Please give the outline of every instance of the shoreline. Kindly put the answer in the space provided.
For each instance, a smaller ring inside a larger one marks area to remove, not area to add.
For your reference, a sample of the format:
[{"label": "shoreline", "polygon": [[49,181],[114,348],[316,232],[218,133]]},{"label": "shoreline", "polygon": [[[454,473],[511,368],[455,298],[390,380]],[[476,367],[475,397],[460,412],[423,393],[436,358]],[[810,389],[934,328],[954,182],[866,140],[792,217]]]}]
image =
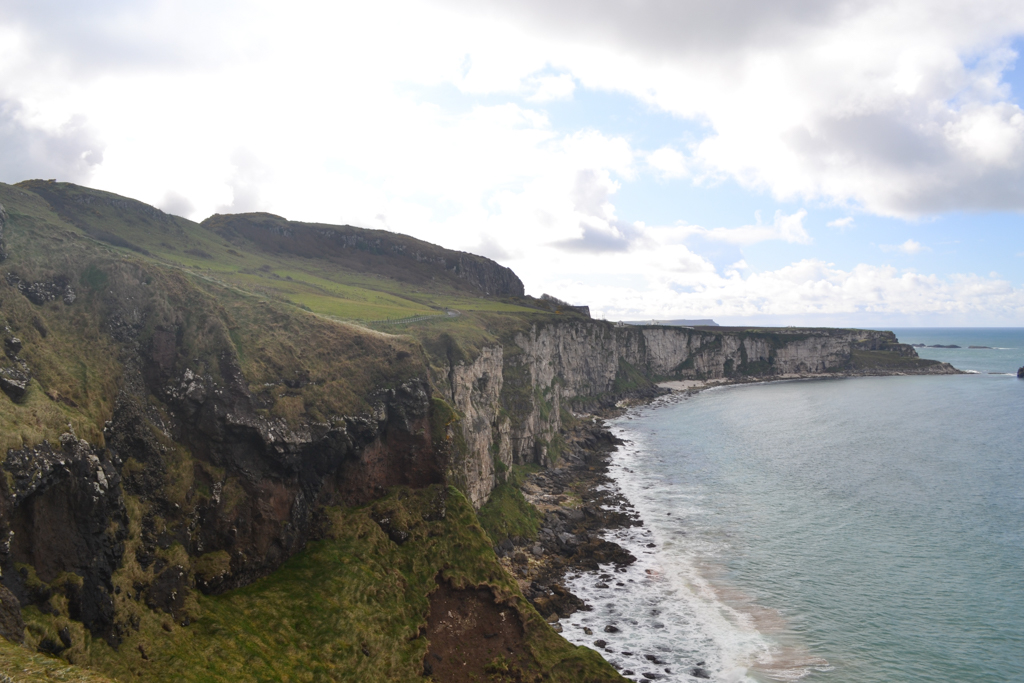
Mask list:
[{"label": "shoreline", "polygon": [[[609,581],[613,572],[623,572],[638,559],[626,549],[609,539],[614,531],[630,527],[644,527],[644,521],[609,472],[612,455],[625,443],[611,432],[604,419],[623,416],[631,409],[653,405],[674,395],[677,401],[710,388],[789,381],[850,378],[854,377],[967,374],[943,363],[931,372],[876,372],[804,373],[742,379],[676,380],[659,383],[660,395],[623,399],[611,407],[579,417],[580,423],[566,431],[566,451],[556,466],[528,475],[521,488],[524,498],[544,515],[536,541],[521,538],[509,539],[495,547],[500,562],[519,585],[527,599],[558,633],[563,633],[563,621],[578,611],[590,611],[593,607],[564,587],[570,571],[585,573],[607,572],[599,577]],[[614,666],[606,655],[613,654],[599,633],[587,628],[588,646],[601,654]],[[699,665],[686,672],[694,678],[709,678],[711,674]],[[653,662],[659,653],[641,653]],[[623,676],[639,675],[619,669]]]}]

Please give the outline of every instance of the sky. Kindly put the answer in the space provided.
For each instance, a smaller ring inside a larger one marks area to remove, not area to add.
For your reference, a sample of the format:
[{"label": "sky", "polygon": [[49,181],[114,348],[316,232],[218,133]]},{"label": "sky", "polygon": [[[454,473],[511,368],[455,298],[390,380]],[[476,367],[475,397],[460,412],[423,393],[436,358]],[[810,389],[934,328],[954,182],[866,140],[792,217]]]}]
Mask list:
[{"label": "sky", "polygon": [[0,182],[53,177],[129,196],[197,221],[215,213],[269,211],[292,219],[386,229],[492,258],[516,270],[530,295],[552,294],[610,320],[712,318],[723,324],[874,326],[1024,326],[1024,15],[1018,0],[776,0],[398,0],[380,3],[159,0],[0,0]]}]

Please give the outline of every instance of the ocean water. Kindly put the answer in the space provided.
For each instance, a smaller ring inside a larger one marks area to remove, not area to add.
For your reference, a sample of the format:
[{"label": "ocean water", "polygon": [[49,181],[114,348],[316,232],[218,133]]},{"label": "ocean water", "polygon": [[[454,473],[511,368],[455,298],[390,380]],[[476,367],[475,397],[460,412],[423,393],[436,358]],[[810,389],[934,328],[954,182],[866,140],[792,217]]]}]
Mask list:
[{"label": "ocean water", "polygon": [[612,476],[645,521],[643,527],[610,534],[639,558],[629,569],[570,577],[567,585],[594,607],[563,620],[564,636],[583,645],[605,640],[605,656],[635,680],[696,681],[695,673],[717,681],[885,682],[1024,681],[1024,382],[1012,375],[1024,362],[1024,330],[959,330],[898,330],[900,341],[960,345],[962,349],[919,349],[920,355],[947,361],[976,374],[929,377],[890,377],[780,382],[711,389],[685,399],[677,395],[612,421],[609,427],[627,442],[613,457]]}]

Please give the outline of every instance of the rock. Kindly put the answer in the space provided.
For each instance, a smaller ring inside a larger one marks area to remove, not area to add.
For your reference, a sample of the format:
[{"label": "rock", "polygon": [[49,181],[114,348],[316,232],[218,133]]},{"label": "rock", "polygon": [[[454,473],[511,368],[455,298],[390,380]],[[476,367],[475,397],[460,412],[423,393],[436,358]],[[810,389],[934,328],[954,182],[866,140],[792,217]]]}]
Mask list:
[{"label": "rock", "polygon": [[156,578],[149,589],[147,604],[151,609],[158,609],[176,615],[184,606],[185,600],[189,593],[188,572],[181,565],[174,565],[163,570]]},{"label": "rock", "polygon": [[971,345],[967,348],[972,349],[992,349],[993,347],[978,345]]},{"label": "rock", "polygon": [[654,664],[658,664],[660,665],[666,663],[659,659],[656,655],[648,654],[643,657]]},{"label": "rock", "polygon": [[528,565],[528,559],[526,554],[521,551],[514,553],[512,560],[514,564],[521,565]]},{"label": "rock", "polygon": [[1020,378],[1024,378],[1024,367],[1022,367],[1018,369],[1017,373],[1017,377]]},{"label": "rock", "polygon": [[607,646],[607,642],[602,639],[599,639],[593,642],[595,647],[603,649]]},{"label": "rock", "polygon": [[696,666],[690,670],[690,675],[697,678],[707,679],[711,679],[711,674],[707,670],[700,666]]},{"label": "rock", "polygon": [[0,636],[13,642],[20,643],[24,642],[24,634],[25,626],[21,614],[21,606],[18,600],[7,588],[0,584]]},{"label": "rock", "polygon": [[6,339],[5,340],[5,349],[6,347],[8,357],[16,356],[23,349],[23,343],[18,337],[11,337]]},{"label": "rock", "polygon": [[561,624],[559,623],[555,623],[553,624],[552,625],[552,629],[557,633],[561,633],[563,632],[563,628]]},{"label": "rock", "polygon": [[620,629],[614,625],[610,624],[609,624],[604,627],[604,632],[611,633],[616,633],[620,631]]},{"label": "rock", "polygon": [[588,627],[584,627],[584,629],[583,630],[586,635],[593,635],[593,633],[592,629]]},{"label": "rock", "polygon": [[8,284],[16,288],[33,303],[37,305],[42,305],[50,301],[62,299],[66,305],[70,305],[76,300],[76,294],[65,276],[61,276],[50,282],[25,282],[12,273],[8,273],[6,277]]},{"label": "rock", "polygon": [[542,546],[538,544],[532,547],[531,551],[534,556],[539,557],[543,556],[544,550]]},{"label": "rock", "polygon": [[557,613],[553,612],[547,617],[546,621],[549,623],[557,623],[560,619],[559,615]]},{"label": "rock", "polygon": [[0,388],[12,401],[19,402],[23,400],[27,392],[28,382],[0,376]]},{"label": "rock", "polygon": [[950,345],[935,344],[927,346],[929,348],[933,348],[954,349],[963,348],[957,345]]},{"label": "rock", "polygon": [[567,546],[572,547],[579,545],[579,540],[574,534],[565,532],[558,534],[558,538],[561,543]]}]

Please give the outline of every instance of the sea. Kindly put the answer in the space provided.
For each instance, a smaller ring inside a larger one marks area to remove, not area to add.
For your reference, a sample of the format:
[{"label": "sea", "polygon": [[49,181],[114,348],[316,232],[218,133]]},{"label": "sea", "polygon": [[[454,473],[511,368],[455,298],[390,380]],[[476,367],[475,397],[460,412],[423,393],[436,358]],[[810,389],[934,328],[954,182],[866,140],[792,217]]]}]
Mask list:
[{"label": "sea", "polygon": [[562,620],[564,637],[597,648],[628,678],[639,681],[803,681],[807,683],[983,682],[1024,681],[1024,383],[1015,373],[1024,363],[1024,328],[896,329],[900,342],[960,346],[956,349],[918,348],[919,355],[951,363],[968,374],[948,376],[904,376],[770,382],[708,389],[687,397],[675,394],[610,421],[609,428],[626,443],[611,458],[613,484],[641,516],[644,526],[605,532],[639,559],[621,572],[612,567],[568,577],[567,586],[593,607]]}]

